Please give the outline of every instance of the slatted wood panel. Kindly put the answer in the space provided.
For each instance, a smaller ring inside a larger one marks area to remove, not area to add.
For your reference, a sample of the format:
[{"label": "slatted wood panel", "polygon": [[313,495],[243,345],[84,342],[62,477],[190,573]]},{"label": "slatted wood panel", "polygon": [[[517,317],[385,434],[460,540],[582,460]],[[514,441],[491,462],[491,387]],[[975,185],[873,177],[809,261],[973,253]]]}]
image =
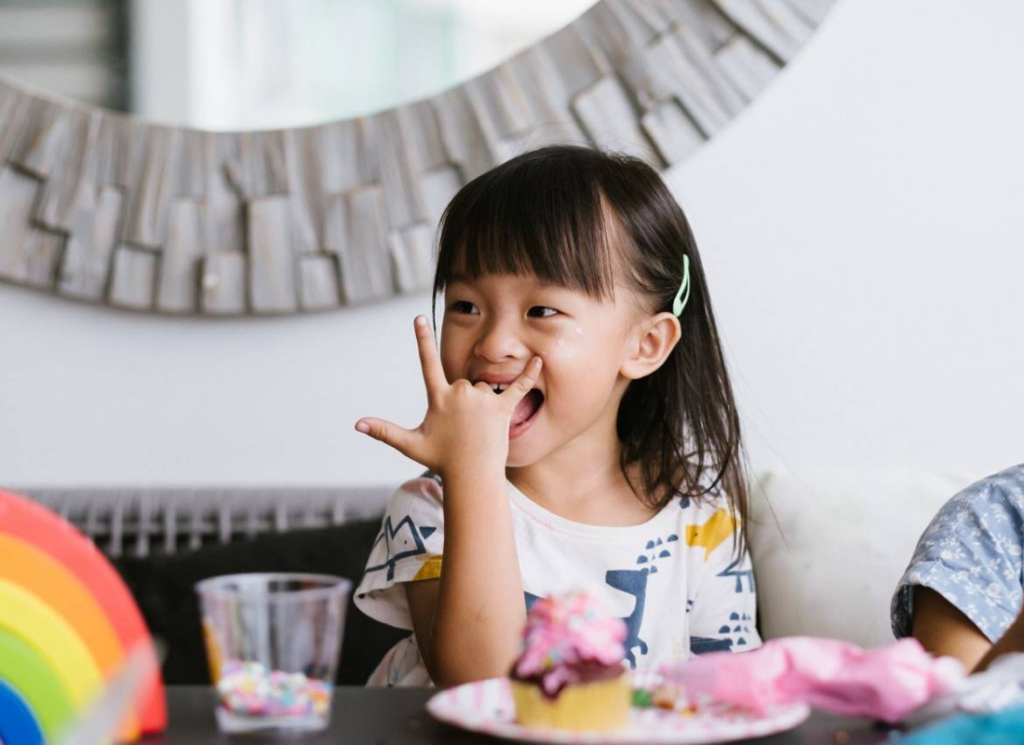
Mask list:
[{"label": "slatted wood panel", "polygon": [[361,303],[430,287],[436,224],[447,202],[462,184],[518,153],[552,143],[582,144],[634,153],[662,169],[678,163],[730,122],[764,88],[814,31],[834,0],[602,0],[572,23],[490,71],[434,97],[369,116],[300,129],[233,133],[212,133],[149,124],[117,114],[58,100],[0,81],[0,280],[50,289],[64,295],[141,311],[219,315],[295,313]]},{"label": "slatted wood panel", "polygon": [[158,256],[153,252],[135,248],[127,245],[121,245],[116,249],[113,260],[112,280],[110,290],[110,302],[114,305],[125,308],[139,310],[149,310],[153,305]]},{"label": "slatted wood panel", "polygon": [[175,200],[170,206],[168,217],[168,236],[162,252],[156,303],[159,310],[166,313],[190,313],[197,307],[199,283],[199,271],[205,247],[202,225],[204,205],[201,200],[194,197],[184,197]]}]

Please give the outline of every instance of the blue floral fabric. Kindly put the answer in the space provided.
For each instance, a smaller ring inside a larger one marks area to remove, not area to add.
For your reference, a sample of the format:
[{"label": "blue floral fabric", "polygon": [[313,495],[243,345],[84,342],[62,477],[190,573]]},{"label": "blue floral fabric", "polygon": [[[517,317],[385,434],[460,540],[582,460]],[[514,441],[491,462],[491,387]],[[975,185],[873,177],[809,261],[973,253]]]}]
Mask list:
[{"label": "blue floral fabric", "polygon": [[1022,602],[1022,555],[1024,551],[1024,463],[979,481],[957,494],[942,507],[920,538],[912,559],[896,590],[891,607],[892,632],[898,637],[911,636],[913,612],[913,587],[924,586],[936,591],[963,613],[994,643],[1020,613]]}]

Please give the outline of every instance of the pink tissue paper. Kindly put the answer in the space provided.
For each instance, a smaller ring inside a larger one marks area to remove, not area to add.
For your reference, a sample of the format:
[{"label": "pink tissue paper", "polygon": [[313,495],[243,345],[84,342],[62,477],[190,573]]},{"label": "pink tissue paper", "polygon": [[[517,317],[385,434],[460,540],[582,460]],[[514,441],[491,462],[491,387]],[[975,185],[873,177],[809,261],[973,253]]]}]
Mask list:
[{"label": "pink tissue paper", "polygon": [[965,676],[962,665],[954,658],[933,658],[915,639],[907,638],[877,649],[865,649],[838,640],[808,637],[789,637],[769,641],[754,651],[743,653],[722,652],[708,654],[663,666],[660,671],[665,680],[680,687],[684,693],[695,695],[703,694],[763,714],[770,706],[799,702],[839,714],[871,717],[893,724],[933,698],[954,688]]}]

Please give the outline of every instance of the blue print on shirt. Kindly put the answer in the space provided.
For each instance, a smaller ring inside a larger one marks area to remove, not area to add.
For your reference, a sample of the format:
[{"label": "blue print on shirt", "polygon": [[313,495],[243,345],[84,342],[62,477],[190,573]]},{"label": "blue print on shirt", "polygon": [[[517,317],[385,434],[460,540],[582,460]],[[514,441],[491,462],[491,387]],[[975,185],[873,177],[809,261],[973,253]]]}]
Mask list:
[{"label": "blue print on shirt", "polygon": [[750,615],[733,611],[729,614],[727,623],[723,623],[718,629],[718,633],[724,635],[720,637],[690,637],[690,649],[693,654],[698,655],[720,651],[730,651],[735,647],[740,648],[748,645],[747,636],[752,633],[750,623],[752,619]]},{"label": "blue print on shirt", "polygon": [[652,575],[658,572],[657,564],[659,560],[671,557],[671,544],[679,542],[678,536],[674,533],[665,538],[658,537],[647,541],[643,552],[636,558],[636,564],[642,568],[637,569],[620,569],[606,571],[605,582],[612,587],[634,597],[634,607],[630,615],[622,618],[627,627],[627,636],[624,642],[626,658],[634,670],[637,664],[634,649],[638,649],[641,655],[648,654],[648,644],[639,636],[644,614],[648,584]]},{"label": "blue print on shirt", "polygon": [[751,617],[745,613],[741,614],[735,611],[729,614],[729,623],[724,625],[719,628],[719,633],[727,634],[732,636],[732,640],[737,647],[747,646],[747,642],[745,636],[751,633],[750,625]]},{"label": "blue print on shirt", "polygon": [[752,569],[738,569],[744,560],[746,556],[741,556],[732,561],[724,570],[717,575],[719,577],[736,577],[735,590],[736,593],[743,593],[744,579],[747,581],[748,591],[752,593],[755,592],[755,579]]},{"label": "blue print on shirt", "polygon": [[712,652],[725,651],[730,651],[733,643],[731,639],[727,638],[701,637],[690,637],[690,650],[695,656]]},{"label": "blue print on shirt", "polygon": [[436,527],[425,527],[418,529],[409,515],[405,517],[394,527],[389,514],[385,519],[382,529],[374,543],[374,548],[383,539],[386,544],[388,558],[383,563],[366,568],[365,575],[387,568],[387,581],[393,581],[396,563],[402,559],[427,552],[423,540],[435,531]]},{"label": "blue print on shirt", "polygon": [[539,600],[541,596],[535,595],[527,591],[524,591],[526,610],[528,615],[534,604]]},{"label": "blue print on shirt", "polygon": [[636,658],[633,652],[633,647],[639,647],[641,655],[646,655],[648,651],[648,645],[638,636],[643,617],[645,604],[649,571],[646,567],[639,570],[611,570],[607,571],[605,580],[607,584],[616,589],[621,590],[633,596],[635,600],[633,612],[622,619],[627,625],[627,636],[624,642],[626,657],[632,668],[636,669]]}]

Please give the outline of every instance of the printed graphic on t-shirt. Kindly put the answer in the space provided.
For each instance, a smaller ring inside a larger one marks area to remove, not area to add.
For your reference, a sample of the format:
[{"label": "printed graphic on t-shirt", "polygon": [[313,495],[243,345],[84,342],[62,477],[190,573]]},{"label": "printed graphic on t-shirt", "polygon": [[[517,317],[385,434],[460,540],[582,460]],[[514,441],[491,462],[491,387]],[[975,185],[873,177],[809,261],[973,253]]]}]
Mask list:
[{"label": "printed graphic on t-shirt", "polygon": [[365,570],[366,574],[387,569],[387,580],[393,580],[397,562],[407,558],[414,557],[427,553],[424,541],[436,531],[436,527],[426,526],[419,527],[413,521],[411,515],[405,515],[396,525],[392,524],[391,515],[387,515],[384,520],[383,527],[374,544],[374,548],[382,541],[384,542],[386,560],[382,563],[375,566],[368,566]]},{"label": "printed graphic on t-shirt", "polygon": [[[748,553],[738,553],[732,540],[739,525],[720,498],[676,500],[643,525],[612,528],[574,523],[544,510],[508,484],[526,610],[542,595],[581,589],[595,593],[626,623],[625,660],[634,670],[655,669],[660,664],[711,651],[752,649],[761,644],[753,620],[756,613],[755,586]],[[413,628],[402,584],[442,577],[444,560],[443,496],[440,481],[429,476],[412,480],[399,489],[388,508],[356,595],[356,603],[365,614],[400,628]],[[371,678],[371,684],[422,685],[430,682],[412,634],[390,651]]]}]

